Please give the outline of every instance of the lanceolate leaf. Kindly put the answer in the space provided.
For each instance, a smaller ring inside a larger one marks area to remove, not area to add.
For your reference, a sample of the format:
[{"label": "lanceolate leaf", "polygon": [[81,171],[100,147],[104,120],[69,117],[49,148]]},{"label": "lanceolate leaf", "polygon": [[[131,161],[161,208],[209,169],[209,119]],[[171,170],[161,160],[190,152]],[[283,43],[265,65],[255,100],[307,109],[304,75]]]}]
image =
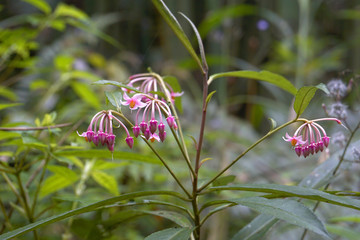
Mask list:
[{"label": "lanceolate leaf", "polygon": [[255,72],[257,71],[232,71],[234,72],[230,72],[218,73],[210,76],[208,83],[209,84],[214,80],[218,78],[229,77],[247,78],[252,79],[268,82],[296,96],[297,90],[293,84],[285,78],[280,75],[267,71]]},{"label": "lanceolate leaf", "polygon": [[313,212],[301,203],[297,201],[288,199],[268,199],[260,197],[252,197],[246,198],[233,199],[229,201],[246,206],[256,211],[267,214],[286,221],[295,225],[306,228],[328,238],[329,238],[327,231],[322,223]]},{"label": "lanceolate leaf", "polygon": [[193,230],[192,228],[170,228],[160,231],[154,233],[145,238],[145,240],[188,240]]},{"label": "lanceolate leaf", "polygon": [[192,225],[187,217],[179,213],[171,211],[151,211],[139,210],[146,214],[148,214],[162,217],[170,220],[182,227],[192,227]]},{"label": "lanceolate leaf", "polygon": [[115,107],[117,108],[115,109],[121,109],[121,102],[122,96],[121,92],[117,91],[118,92],[105,92],[105,94],[109,102]]},{"label": "lanceolate leaf", "polygon": [[119,192],[117,182],[114,176],[108,174],[102,171],[96,170],[91,173],[92,178],[99,184],[109,191],[111,193],[114,195],[119,195]]},{"label": "lanceolate leaf", "polygon": [[267,198],[294,197],[298,197],[311,200],[319,201],[350,208],[360,210],[360,200],[339,196],[333,195],[322,191],[309,188],[302,187],[296,186],[291,186],[272,184],[241,184],[237,185],[216,187],[209,188],[212,190],[231,190],[246,191],[255,192],[270,193],[275,194],[266,196]]},{"label": "lanceolate leaf", "polygon": [[240,230],[240,231],[236,233],[231,240],[254,240],[263,239],[266,233],[278,220],[278,219],[270,215],[265,214],[261,214],[255,218],[247,225]]},{"label": "lanceolate leaf", "polygon": [[51,8],[49,4],[44,0],[22,0],[26,2],[27,2],[40,10],[45,13],[48,14],[51,12]]},{"label": "lanceolate leaf", "polygon": [[176,35],[183,44],[195,61],[196,61],[200,68],[202,68],[202,65],[200,60],[192,46],[188,38],[181,27],[179,23],[175,17],[168,8],[162,0],[152,0],[153,3],[164,19],[172,29]]},{"label": "lanceolate leaf", "polygon": [[12,239],[34,230],[48,225],[65,219],[74,216],[84,213],[94,211],[99,209],[108,205],[114,204],[121,201],[128,200],[140,197],[148,196],[161,195],[166,195],[171,196],[180,197],[180,193],[169,191],[144,191],[142,192],[138,192],[126,194],[119,196],[100,201],[77,209],[73,210],[54,216],[47,218],[25,226],[4,234],[0,236],[0,240]]},{"label": "lanceolate leaf", "polygon": [[304,112],[307,107],[318,89],[320,89],[324,91],[326,94],[327,90],[326,87],[322,84],[321,84],[317,86],[307,86],[300,88],[296,94],[294,104],[294,109],[297,114],[297,116],[299,116]]}]

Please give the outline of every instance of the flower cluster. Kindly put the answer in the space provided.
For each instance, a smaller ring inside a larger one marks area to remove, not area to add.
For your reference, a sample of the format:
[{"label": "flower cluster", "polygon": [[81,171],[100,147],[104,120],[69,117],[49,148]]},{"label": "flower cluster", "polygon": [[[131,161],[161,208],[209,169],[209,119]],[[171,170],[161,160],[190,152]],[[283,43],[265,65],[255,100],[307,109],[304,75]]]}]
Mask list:
[{"label": "flower cluster", "polygon": [[[137,137],[142,133],[147,140],[156,141],[164,141],[166,137],[165,125],[163,119],[166,118],[167,125],[173,129],[177,129],[177,125],[174,117],[171,112],[171,110],[164,99],[161,99],[157,93],[160,89],[158,81],[155,77],[144,74],[138,74],[131,77],[128,86],[133,87],[138,84],[139,86],[135,88],[142,93],[137,93],[130,97],[125,93],[123,105],[128,105],[131,110],[137,110],[135,121],[135,125],[133,129],[134,136]],[[176,97],[181,96],[183,93],[174,92],[169,84],[165,83],[165,89],[162,89],[166,95],[170,96],[172,102]],[[141,116],[141,122],[139,123],[140,114]],[[128,94],[132,92],[127,90]]]},{"label": "flower cluster", "polygon": [[302,156],[306,157],[313,154],[323,150],[328,147],[330,140],[325,131],[323,127],[319,124],[317,122],[326,120],[335,121],[339,124],[342,124],[341,121],[335,118],[322,118],[324,119],[319,119],[307,121],[298,128],[295,132],[293,136],[291,136],[286,132],[286,137],[283,137],[284,140],[291,143],[296,153],[299,157]]},{"label": "flower cluster", "polygon": [[131,137],[127,128],[119,119],[112,114],[112,110],[107,111],[101,111],[95,114],[90,123],[86,132],[84,132],[81,134],[78,133],[79,136],[84,137],[87,142],[93,142],[97,147],[100,143],[103,145],[107,145],[108,149],[112,152],[114,151],[115,139],[116,136],[113,133],[113,119],[126,131],[127,136],[125,140],[129,147],[132,148],[135,140]]}]

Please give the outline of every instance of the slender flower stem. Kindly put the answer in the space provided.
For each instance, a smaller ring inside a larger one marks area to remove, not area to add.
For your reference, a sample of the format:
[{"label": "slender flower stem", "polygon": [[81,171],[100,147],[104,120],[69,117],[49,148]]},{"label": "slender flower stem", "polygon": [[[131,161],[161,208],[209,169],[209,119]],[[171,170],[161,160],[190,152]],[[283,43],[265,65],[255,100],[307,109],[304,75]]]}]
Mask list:
[{"label": "slender flower stem", "polygon": [[[339,159],[339,161],[334,169],[332,173],[332,177],[334,177],[336,175],[340,168],[345,158],[345,155],[355,134],[360,127],[360,121],[355,128],[353,129],[355,130],[350,131],[351,133],[349,138],[344,148],[344,150]],[[313,212],[315,212],[319,206],[320,202],[319,200],[315,205],[313,209]],[[302,236],[301,235],[301,240],[304,240],[307,233],[307,230],[304,230]],[[330,186],[331,182],[330,182],[324,187],[324,191],[326,191]],[[346,121],[345,124],[347,125]],[[348,129],[350,129],[349,127]]]},{"label": "slender flower stem", "polygon": [[[148,141],[145,137],[141,137],[162,163],[168,171],[172,176],[179,186],[180,186],[187,196],[187,197],[191,198],[191,196],[190,194],[183,185],[180,181],[176,176],[172,170],[162,157],[159,154]],[[118,112],[111,110],[111,112],[119,116],[126,121],[129,125],[133,127],[134,126],[131,121],[127,119],[124,115]]]},{"label": "slender flower stem", "polygon": [[264,140],[276,132],[289,125],[296,122],[300,121],[304,121],[306,119],[295,119],[293,120],[288,122],[270,131],[265,135],[253,144],[235,159],[227,166],[222,170],[214,177],[205,184],[200,188],[198,190],[199,193],[204,189],[218,178],[231,167],[240,159],[245,155],[251,150]]}]

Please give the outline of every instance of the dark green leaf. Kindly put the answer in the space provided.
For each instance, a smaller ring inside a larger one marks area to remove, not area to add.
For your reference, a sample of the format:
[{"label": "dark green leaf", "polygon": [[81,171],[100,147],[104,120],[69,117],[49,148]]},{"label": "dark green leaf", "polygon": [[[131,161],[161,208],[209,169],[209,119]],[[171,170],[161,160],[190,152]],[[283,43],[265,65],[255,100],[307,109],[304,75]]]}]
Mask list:
[{"label": "dark green leaf", "polygon": [[255,218],[248,224],[235,234],[231,240],[253,240],[264,239],[264,237],[266,233],[278,220],[278,219],[272,216],[265,214],[261,214]]},{"label": "dark green leaf", "polygon": [[190,237],[193,230],[192,228],[170,228],[160,231],[154,233],[145,238],[144,240],[188,240]]},{"label": "dark green leaf", "polygon": [[170,86],[174,92],[181,92],[181,87],[179,83],[177,78],[173,76],[164,76],[163,79],[166,83],[170,85]]},{"label": "dark green leaf", "polygon": [[204,72],[208,72],[208,65],[206,59],[205,52],[201,37],[196,27],[193,23],[185,14],[181,13],[180,13],[190,24],[194,32],[197,39],[200,53],[202,64],[203,73]]},{"label": "dark green leaf", "polygon": [[209,84],[214,80],[218,78],[227,77],[231,77],[246,78],[258,80],[268,82],[294,95],[297,93],[297,90],[290,81],[280,75],[271,72],[265,71],[258,72],[254,71],[232,71],[234,72],[230,72],[218,73],[210,76],[208,83]]},{"label": "dark green leaf", "polygon": [[216,179],[212,184],[214,186],[223,186],[228,184],[234,181],[236,177],[235,175],[230,175],[226,176],[222,176]]},{"label": "dark green leaf", "polygon": [[318,89],[320,89],[328,93],[328,91],[325,85],[321,84],[317,85],[319,86],[307,86],[300,88],[296,94],[294,104],[294,109],[297,114],[297,118],[298,117],[304,112],[307,107]]},{"label": "dark green leaf", "polygon": [[147,214],[148,214],[162,217],[170,220],[182,227],[192,227],[192,225],[187,217],[179,213],[171,211],[163,211],[165,210],[159,211],[153,211],[137,210]]},{"label": "dark green leaf", "polygon": [[114,204],[121,201],[147,196],[162,195],[173,196],[178,197],[182,196],[179,193],[170,191],[145,191],[141,192],[137,192],[128,194],[124,194],[120,196],[115,197],[104,200],[73,210],[65,212],[61,214],[50,217],[27,225],[6,233],[0,236],[0,240],[12,239],[34,230],[48,225],[76,215],[97,210],[108,205]]},{"label": "dark green leaf", "polygon": [[143,154],[138,153],[126,152],[114,151],[113,154],[109,151],[108,150],[94,149],[90,149],[88,150],[68,150],[58,151],[54,153],[55,155],[60,156],[74,156],[86,158],[102,158],[112,159],[113,156],[115,160],[116,159],[119,159],[129,161],[136,161],[154,164],[160,164],[160,161],[152,156],[148,156]]},{"label": "dark green leaf", "polygon": [[152,0],[153,3],[164,19],[172,29],[176,35],[183,44],[190,54],[195,61],[196,61],[200,68],[202,68],[202,65],[200,60],[192,46],[188,38],[181,27],[174,15],[171,12],[162,0]]},{"label": "dark green leaf", "polygon": [[246,206],[256,211],[270,215],[288,222],[295,225],[308,229],[325,237],[330,238],[323,224],[322,223],[313,212],[301,203],[297,201],[288,199],[268,199],[260,197],[250,197],[246,198],[233,199],[229,201]]},{"label": "dark green leaf", "polygon": [[109,102],[115,107],[117,108],[115,109],[121,109],[121,105],[122,93],[118,91],[116,92],[105,92],[105,94]]},{"label": "dark green leaf", "polygon": [[333,195],[319,190],[308,188],[296,186],[291,186],[272,184],[240,184],[236,185],[216,187],[209,188],[212,190],[234,190],[255,192],[270,193],[274,194],[274,197],[298,197],[311,200],[320,201],[332,204],[346,207],[354,209],[360,210],[360,200],[339,196]]}]

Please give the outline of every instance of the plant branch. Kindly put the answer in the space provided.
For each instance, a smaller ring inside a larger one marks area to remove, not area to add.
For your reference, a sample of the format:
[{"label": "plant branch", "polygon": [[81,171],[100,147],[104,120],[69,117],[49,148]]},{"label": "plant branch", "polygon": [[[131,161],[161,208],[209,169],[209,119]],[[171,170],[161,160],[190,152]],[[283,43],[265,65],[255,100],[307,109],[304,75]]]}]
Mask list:
[{"label": "plant branch", "polygon": [[293,120],[288,122],[270,131],[265,135],[253,144],[235,159],[227,166],[222,170],[215,176],[200,188],[199,187],[198,192],[200,192],[213,182],[218,178],[225,172],[230,168],[240,159],[260,143],[270,136],[276,132],[289,125],[296,122],[300,121],[304,121],[306,119],[295,119]]}]

